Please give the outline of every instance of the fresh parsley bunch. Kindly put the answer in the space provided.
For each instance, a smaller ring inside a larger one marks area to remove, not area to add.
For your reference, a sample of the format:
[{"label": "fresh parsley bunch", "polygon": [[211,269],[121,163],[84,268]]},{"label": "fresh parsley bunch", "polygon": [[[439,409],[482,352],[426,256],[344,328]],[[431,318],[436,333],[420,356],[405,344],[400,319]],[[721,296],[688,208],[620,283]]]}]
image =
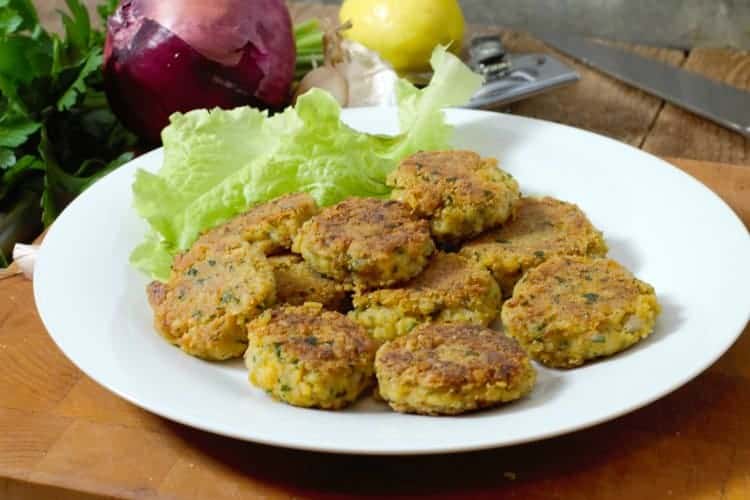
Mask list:
[{"label": "fresh parsley bunch", "polygon": [[[104,91],[101,70],[105,33],[92,26],[86,7],[78,0],[66,0],[68,12],[60,12],[65,35],[48,32],[40,25],[37,12],[31,0],[0,0],[0,267],[16,241],[32,237],[44,226],[50,225],[64,206],[94,181],[132,158],[137,142],[136,137],[125,129],[110,110]],[[108,0],[97,7],[98,12],[104,21],[116,8],[118,0]]]}]

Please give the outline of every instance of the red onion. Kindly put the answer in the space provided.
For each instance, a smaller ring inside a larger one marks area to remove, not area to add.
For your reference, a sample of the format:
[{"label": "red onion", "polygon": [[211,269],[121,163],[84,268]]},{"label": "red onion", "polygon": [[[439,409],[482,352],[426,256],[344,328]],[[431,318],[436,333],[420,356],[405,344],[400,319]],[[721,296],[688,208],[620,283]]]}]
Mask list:
[{"label": "red onion", "polygon": [[148,141],[157,142],[172,113],[212,107],[231,108],[244,105],[266,108],[279,108],[288,103],[295,63],[295,46],[289,12],[283,0],[124,0],[108,22],[108,29],[104,52],[104,74],[107,93],[111,107],[126,126]]}]

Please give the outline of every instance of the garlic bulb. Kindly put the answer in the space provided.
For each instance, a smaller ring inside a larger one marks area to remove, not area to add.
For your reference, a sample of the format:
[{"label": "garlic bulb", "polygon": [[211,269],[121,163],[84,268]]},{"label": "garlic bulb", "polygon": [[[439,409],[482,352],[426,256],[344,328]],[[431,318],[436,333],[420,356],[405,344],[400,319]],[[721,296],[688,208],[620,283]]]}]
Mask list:
[{"label": "garlic bulb", "polygon": [[325,65],[312,70],[304,76],[295,94],[295,99],[312,88],[320,88],[329,92],[339,103],[343,107],[347,106],[349,99],[349,86],[345,77],[335,68],[331,66]]},{"label": "garlic bulb", "polygon": [[33,279],[33,275],[36,258],[39,249],[39,245],[34,245],[18,244],[14,245],[13,254],[14,263],[27,279]]},{"label": "garlic bulb", "polygon": [[353,107],[386,105],[395,104],[395,86],[398,76],[391,66],[379,57],[377,53],[356,42],[343,39],[340,33],[350,26],[344,25],[334,30],[330,30],[324,35],[325,61],[323,65],[313,70],[302,79],[295,93],[294,99],[314,87],[323,89],[332,94],[343,107]]},{"label": "garlic bulb", "polygon": [[338,64],[337,68],[349,84],[348,107],[387,105],[395,104],[395,86],[399,76],[390,65],[379,57],[377,53],[356,42],[349,40],[344,40],[341,45],[348,56],[348,62]]},{"label": "garlic bulb", "polygon": [[34,266],[39,245],[28,245],[16,243],[13,249],[13,262],[6,268],[0,269],[0,280],[2,280],[22,274],[28,279],[33,279],[33,274]]}]

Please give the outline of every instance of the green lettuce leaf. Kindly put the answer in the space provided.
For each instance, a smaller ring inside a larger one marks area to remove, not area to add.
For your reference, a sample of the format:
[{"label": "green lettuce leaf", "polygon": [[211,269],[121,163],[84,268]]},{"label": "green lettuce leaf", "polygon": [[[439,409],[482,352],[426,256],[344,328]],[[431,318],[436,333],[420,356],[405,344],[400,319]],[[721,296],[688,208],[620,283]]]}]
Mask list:
[{"label": "green lettuce leaf", "polygon": [[230,110],[199,110],[172,115],[170,125],[163,130],[164,160],[162,168],[155,174],[139,169],[133,187],[135,209],[150,225],[151,231],[131,255],[131,264],[156,279],[167,280],[173,255],[188,248],[201,233],[258,204],[287,193],[308,191],[321,206],[331,205],[351,196],[386,197],[391,190],[385,185],[386,177],[404,157],[417,151],[450,148],[451,127],[445,123],[442,108],[466,103],[481,85],[481,77],[473,73],[458,59],[439,46],[432,56],[434,76],[429,85],[421,90],[404,81],[398,84],[397,93],[401,133],[395,137],[360,133],[340,120],[341,109],[333,97],[320,89],[313,89],[299,98],[295,107],[270,117],[264,112],[247,107]]},{"label": "green lettuce leaf", "polygon": [[432,54],[431,63],[434,73],[429,85],[420,91],[405,79],[399,79],[396,84],[396,94],[398,103],[400,127],[405,136],[393,150],[395,159],[400,159],[420,150],[437,150],[445,148],[449,143],[453,128],[444,121],[442,108],[465,105],[483,83],[483,77],[470,71],[462,61],[440,46]]}]

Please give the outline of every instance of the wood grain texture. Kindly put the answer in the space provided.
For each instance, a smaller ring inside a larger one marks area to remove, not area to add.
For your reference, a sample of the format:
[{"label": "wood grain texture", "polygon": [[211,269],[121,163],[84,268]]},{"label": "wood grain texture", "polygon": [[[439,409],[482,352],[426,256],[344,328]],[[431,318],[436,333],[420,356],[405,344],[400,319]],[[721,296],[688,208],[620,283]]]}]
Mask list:
[{"label": "wood grain texture", "polygon": [[[7,408],[27,410],[48,410],[64,397],[81,375],[55,346],[48,344],[43,326],[39,324],[27,325],[25,318],[36,314],[35,305],[25,296],[19,296],[11,291],[4,296],[5,306],[0,313],[0,365],[4,370],[4,376],[0,378],[0,393],[5,394]],[[8,286],[16,277],[2,282],[2,287]],[[10,349],[11,345],[22,345],[24,349]]]},{"label": "wood grain texture", "polygon": [[[657,155],[678,157],[735,164],[750,165],[750,140],[740,135],[670,104],[666,104],[644,144],[644,149]],[[694,49],[690,54],[684,65],[684,69],[691,70],[717,81],[729,84],[741,89],[750,91],[750,52],[746,52],[718,49]],[[748,94],[746,109],[750,116],[750,94]]]},{"label": "wood grain texture", "polygon": [[[551,52],[577,70],[582,78],[577,84],[512,104],[510,111],[515,114],[539,118],[578,127],[611,137],[638,147],[643,143],[663,105],[661,100],[591,69],[567,56],[549,48],[545,44],[526,33],[504,31],[503,40],[511,52]],[[634,52],[678,67],[683,61],[685,56],[681,51],[640,46],[631,48]]]},{"label": "wood grain texture", "polygon": [[82,377],[61,401],[50,410],[51,414],[59,416],[85,420],[96,423],[116,424],[128,428],[143,429],[157,432],[163,428],[163,420],[157,416],[128,403],[124,400],[110,397],[111,393],[87,377]]},{"label": "wood grain texture", "polygon": [[733,165],[671,158],[671,162],[678,162],[682,169],[710,187],[725,200],[745,223],[746,227],[750,228],[750,216],[748,200],[750,200],[750,180],[744,167]]},{"label": "wood grain texture", "polygon": [[[172,423],[136,408],[100,387],[69,364],[52,343],[34,310],[31,283],[18,276],[4,281],[0,293],[0,318],[5,318],[0,337],[3,347],[2,380],[15,380],[15,384],[5,383],[0,392],[0,499],[89,500],[111,497],[141,499],[343,498],[393,495],[412,497],[428,495],[440,498],[583,499],[683,498],[690,499],[750,499],[750,433],[745,432],[750,415],[750,327],[716,364],[689,384],[651,405],[606,424],[558,438],[525,445],[468,454],[413,457],[353,457],[286,450],[224,438]],[[677,164],[722,196],[750,228],[750,168],[672,159]],[[56,382],[61,375],[67,382]]]},{"label": "wood grain texture", "polygon": [[65,486],[74,490],[102,493],[120,497],[138,497],[154,495],[182,451],[181,447],[169,433],[159,433],[141,429],[129,429],[116,424],[102,424],[90,422],[84,419],[77,419],[46,452],[44,457],[34,467],[29,476],[32,481],[48,484],[65,477]]},{"label": "wood grain texture", "polygon": [[46,485],[20,480],[0,478],[0,498],[4,500],[107,500],[114,499],[115,497],[98,494],[85,493],[85,492],[66,489],[55,486]]},{"label": "wood grain texture", "polygon": [[[31,469],[43,458],[46,452],[72,423],[72,419],[64,418],[59,418],[45,414],[8,408],[8,393],[3,392],[0,404],[0,472],[0,476],[6,476],[20,478],[26,477]],[[2,372],[3,376],[9,374],[13,368],[3,367]],[[24,350],[24,345],[14,346],[14,350]]]}]

